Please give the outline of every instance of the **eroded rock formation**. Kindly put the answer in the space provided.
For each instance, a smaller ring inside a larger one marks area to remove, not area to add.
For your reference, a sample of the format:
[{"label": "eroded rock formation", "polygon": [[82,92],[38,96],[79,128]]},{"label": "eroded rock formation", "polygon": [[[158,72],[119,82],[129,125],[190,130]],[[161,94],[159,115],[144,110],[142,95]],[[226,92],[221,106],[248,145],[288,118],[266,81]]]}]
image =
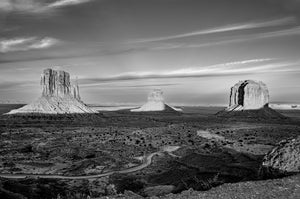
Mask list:
[{"label": "eroded rock formation", "polygon": [[272,172],[281,172],[285,173],[296,172],[300,172],[300,136],[296,137],[298,138],[288,140],[284,140],[279,143],[275,148],[264,157],[263,161],[262,166]]},{"label": "eroded rock formation", "polygon": [[260,109],[264,107],[268,106],[269,100],[269,93],[266,85],[262,82],[258,82],[251,80],[244,80],[246,81],[241,81],[236,84],[231,88],[229,106],[226,110],[229,111],[250,110]]},{"label": "eroded rock formation", "polygon": [[19,109],[13,110],[7,114],[30,113],[55,114],[85,113],[93,113],[97,112],[88,107],[81,101],[79,91],[79,86],[76,80],[75,85],[72,85],[70,79],[70,73],[63,71],[58,71],[51,69],[45,69],[41,76],[41,80],[42,96],[37,100]]},{"label": "eroded rock formation", "polygon": [[156,111],[164,111],[167,109],[172,109],[176,111],[181,111],[181,110],[170,106],[165,104],[163,96],[163,94],[162,90],[158,89],[154,89],[148,96],[148,100],[146,104],[145,104],[139,108],[135,109],[132,109],[131,112],[139,112]]}]

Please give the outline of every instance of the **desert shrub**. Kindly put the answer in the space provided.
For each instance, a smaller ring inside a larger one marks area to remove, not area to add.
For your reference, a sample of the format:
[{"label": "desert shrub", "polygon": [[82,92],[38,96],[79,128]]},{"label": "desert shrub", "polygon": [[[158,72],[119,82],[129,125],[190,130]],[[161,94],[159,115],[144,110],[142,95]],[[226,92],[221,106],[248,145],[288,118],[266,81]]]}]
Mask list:
[{"label": "desert shrub", "polygon": [[32,145],[28,144],[30,145],[27,145],[20,149],[20,152],[23,153],[29,153],[33,152],[33,148]]}]

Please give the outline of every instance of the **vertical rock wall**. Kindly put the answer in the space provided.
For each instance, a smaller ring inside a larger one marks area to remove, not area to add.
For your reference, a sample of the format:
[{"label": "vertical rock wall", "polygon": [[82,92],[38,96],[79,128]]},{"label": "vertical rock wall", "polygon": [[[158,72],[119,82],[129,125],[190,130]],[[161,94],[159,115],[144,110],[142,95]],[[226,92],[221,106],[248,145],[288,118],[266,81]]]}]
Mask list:
[{"label": "vertical rock wall", "polygon": [[69,73],[68,73],[64,71],[58,71],[50,69],[45,69],[41,77],[42,95],[43,96],[45,96],[52,97],[50,96],[63,97],[71,94],[71,88],[70,77]]}]

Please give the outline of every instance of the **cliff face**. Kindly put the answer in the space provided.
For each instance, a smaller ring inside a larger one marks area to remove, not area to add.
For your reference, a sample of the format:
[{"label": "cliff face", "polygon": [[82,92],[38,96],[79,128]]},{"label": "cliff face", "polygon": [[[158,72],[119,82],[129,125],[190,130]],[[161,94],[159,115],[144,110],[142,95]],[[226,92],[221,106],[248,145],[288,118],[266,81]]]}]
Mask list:
[{"label": "cliff face", "polygon": [[70,79],[70,75],[68,72],[62,71],[58,71],[51,69],[44,69],[43,74],[42,73],[41,78],[42,96],[47,97],[58,97],[73,96],[76,100],[81,100],[79,92],[79,86],[77,80],[76,80],[74,85],[72,85]]},{"label": "cliff face", "polygon": [[64,71],[58,71],[50,69],[45,69],[43,72],[43,74],[41,76],[42,96],[46,96],[50,97],[52,96],[63,97],[66,95],[67,95],[71,94],[71,90],[70,77],[69,73],[68,73]]},{"label": "cliff face", "polygon": [[42,96],[35,101],[19,109],[10,111],[8,114],[29,113],[55,114],[85,113],[93,113],[97,112],[88,107],[81,101],[79,91],[79,86],[76,80],[75,85],[71,85],[70,78],[70,73],[63,71],[58,71],[51,69],[45,69],[41,77]]},{"label": "cliff face", "polygon": [[269,100],[269,93],[266,85],[262,82],[256,82],[251,80],[247,80],[245,81],[241,81],[233,86],[231,89],[230,95],[229,106],[226,111],[250,110],[253,110],[262,108],[266,106],[268,106]]}]

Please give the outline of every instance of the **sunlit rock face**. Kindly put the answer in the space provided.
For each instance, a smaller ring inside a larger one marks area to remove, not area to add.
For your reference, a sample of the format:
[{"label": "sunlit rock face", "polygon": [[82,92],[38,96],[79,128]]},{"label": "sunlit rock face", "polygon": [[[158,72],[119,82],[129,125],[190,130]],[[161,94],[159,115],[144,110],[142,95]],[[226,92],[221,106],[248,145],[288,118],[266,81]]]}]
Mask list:
[{"label": "sunlit rock face", "polygon": [[241,81],[236,84],[231,88],[230,97],[229,107],[225,110],[230,111],[251,110],[261,109],[262,108],[268,106],[269,100],[269,92],[266,85],[262,82],[258,82],[251,80],[244,80],[246,81]]},{"label": "sunlit rock face", "polygon": [[163,93],[160,89],[154,89],[148,96],[148,100],[146,104],[137,109],[132,109],[131,112],[139,112],[156,111],[163,111],[167,109],[168,108],[170,108],[176,111],[178,111],[180,110],[169,106],[165,104],[164,100]]},{"label": "sunlit rock face", "polygon": [[77,80],[76,81],[74,85],[71,85],[70,76],[71,75],[67,72],[59,70],[47,69],[46,68],[41,76],[41,78],[42,96],[47,97],[63,97],[72,95],[74,98],[80,100],[79,88]]},{"label": "sunlit rock face", "polygon": [[42,96],[50,96],[65,97],[63,96],[68,95],[71,93],[70,74],[64,71],[58,71],[50,69],[46,69],[41,76]]},{"label": "sunlit rock face", "polygon": [[77,81],[73,86],[70,81],[70,74],[64,71],[58,71],[51,69],[45,69],[41,76],[41,80],[42,96],[35,101],[19,109],[13,110],[7,114],[30,113],[55,114],[61,114],[84,113],[94,113],[96,112],[85,105],[81,100],[79,92],[79,87]]}]

